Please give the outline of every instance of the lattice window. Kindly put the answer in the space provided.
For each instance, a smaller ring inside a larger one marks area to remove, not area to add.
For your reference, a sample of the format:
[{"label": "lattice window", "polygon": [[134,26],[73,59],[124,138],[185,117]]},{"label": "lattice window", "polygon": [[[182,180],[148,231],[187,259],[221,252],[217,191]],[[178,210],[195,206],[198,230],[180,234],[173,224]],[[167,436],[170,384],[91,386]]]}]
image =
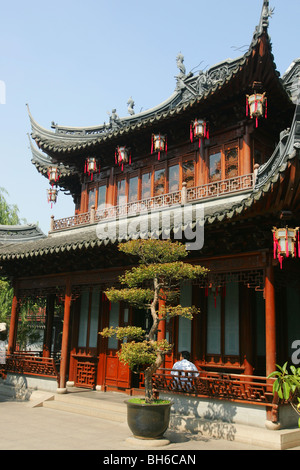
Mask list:
[{"label": "lattice window", "polygon": [[226,149],[225,152],[225,179],[230,178],[232,178],[238,176],[238,149],[239,148],[235,147],[234,148]]},{"label": "lattice window", "polygon": [[196,282],[196,285],[203,288],[220,288],[226,287],[226,283],[236,282],[245,284],[249,288],[253,288],[258,291],[264,291],[264,269],[257,269],[255,270],[250,270],[244,271],[223,273],[219,273],[209,272],[207,276],[203,278]]}]

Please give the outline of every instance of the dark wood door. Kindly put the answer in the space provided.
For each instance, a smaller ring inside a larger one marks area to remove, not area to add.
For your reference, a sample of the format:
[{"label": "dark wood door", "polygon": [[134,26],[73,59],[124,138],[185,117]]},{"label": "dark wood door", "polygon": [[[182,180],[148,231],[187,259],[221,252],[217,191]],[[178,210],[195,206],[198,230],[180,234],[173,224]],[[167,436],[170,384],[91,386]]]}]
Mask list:
[{"label": "dark wood door", "polygon": [[[117,388],[126,389],[130,388],[131,383],[131,374],[128,366],[119,361],[118,355],[118,351],[121,347],[121,342],[114,337],[107,339],[105,351],[105,376],[104,381],[106,388]],[[118,303],[110,303],[108,311],[108,321],[107,323],[109,327],[113,326],[114,327],[126,325],[129,321],[129,308],[124,308]]]}]

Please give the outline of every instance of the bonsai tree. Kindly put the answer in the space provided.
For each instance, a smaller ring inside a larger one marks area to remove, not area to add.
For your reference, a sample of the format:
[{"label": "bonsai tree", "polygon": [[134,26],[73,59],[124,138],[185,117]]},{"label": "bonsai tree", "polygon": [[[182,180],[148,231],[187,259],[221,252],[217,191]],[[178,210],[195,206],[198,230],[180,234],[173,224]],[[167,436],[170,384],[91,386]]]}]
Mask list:
[{"label": "bonsai tree", "polygon": [[[111,288],[105,292],[108,299],[113,302],[122,301],[129,305],[150,311],[152,319],[152,325],[148,334],[141,327],[131,326],[105,328],[100,334],[105,337],[116,335],[118,340],[128,340],[122,343],[121,349],[118,354],[120,361],[128,365],[131,370],[135,371],[141,367],[146,367],[144,371],[145,377],[145,403],[152,403],[154,399],[152,376],[161,365],[165,355],[171,351],[172,345],[165,339],[157,340],[157,334],[160,321],[176,316],[180,316],[191,319],[198,311],[196,307],[184,307],[178,304],[180,293],[180,286],[183,281],[196,279],[206,274],[207,269],[197,265],[195,266],[180,260],[188,255],[184,245],[178,242],[174,243],[169,240],[149,240],[135,240],[119,244],[119,250],[126,254],[139,259],[138,265],[127,271],[119,278],[121,285],[127,286],[119,289]],[[164,306],[159,310],[159,300],[164,300]]]},{"label": "bonsai tree", "polygon": [[[288,373],[287,362],[282,366],[276,365],[278,370],[271,373],[267,378],[276,377],[273,386],[273,395],[278,397],[290,403],[292,407],[298,414],[300,416],[300,373],[300,367],[296,368],[293,364],[290,367],[291,374]],[[295,398],[297,398],[298,404],[296,405],[294,404]],[[300,418],[299,416],[298,423],[299,428],[300,426]]]}]

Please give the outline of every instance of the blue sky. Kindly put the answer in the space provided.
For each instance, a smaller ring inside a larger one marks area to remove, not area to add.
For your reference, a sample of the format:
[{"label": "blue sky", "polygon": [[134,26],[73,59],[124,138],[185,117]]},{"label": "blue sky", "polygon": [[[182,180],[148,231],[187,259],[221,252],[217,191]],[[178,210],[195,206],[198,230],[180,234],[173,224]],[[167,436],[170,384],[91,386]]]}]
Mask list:
[{"label": "blue sky", "polygon": [[[202,0],[155,0],[148,2],[141,0],[85,0],[85,2],[64,0],[47,2],[17,0],[13,2],[1,2],[0,55],[0,85],[5,83],[5,104],[0,104],[0,187],[4,187],[9,193],[8,202],[18,205],[21,218],[25,218],[28,223],[38,223],[46,234],[49,229],[51,213],[57,218],[73,215],[74,209],[72,198],[59,193],[58,203],[52,207],[47,203],[46,191],[49,182],[40,175],[32,164],[28,138],[31,131],[26,106],[27,102],[33,116],[39,124],[49,129],[53,120],[60,125],[79,126],[97,125],[109,120],[108,114],[115,107],[119,116],[127,116],[127,102],[130,96],[135,100],[135,113],[155,106],[169,97],[175,89],[176,57],[179,52],[183,54],[187,72],[192,70],[196,73],[228,58],[235,58],[243,54],[250,43],[261,12],[262,0],[217,0],[209,2]],[[270,0],[270,6],[276,8],[270,21],[269,32],[271,37],[275,62],[282,76],[292,61],[300,56],[299,34],[300,0]]]}]

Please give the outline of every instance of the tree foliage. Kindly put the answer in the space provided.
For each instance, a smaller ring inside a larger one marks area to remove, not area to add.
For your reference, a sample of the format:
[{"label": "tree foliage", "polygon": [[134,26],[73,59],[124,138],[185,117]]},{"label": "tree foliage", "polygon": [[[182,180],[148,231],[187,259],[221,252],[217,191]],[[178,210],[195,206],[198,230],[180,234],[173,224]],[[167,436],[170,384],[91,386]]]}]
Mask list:
[{"label": "tree foliage", "polygon": [[20,223],[20,220],[18,215],[19,211],[17,205],[10,205],[6,200],[5,195],[8,196],[7,192],[4,188],[0,188],[0,225],[16,225]]},{"label": "tree foliage", "polygon": [[[145,367],[145,387],[146,403],[154,400],[152,385],[152,375],[159,368],[163,361],[164,355],[170,352],[173,346],[164,339],[158,341],[156,337],[158,330],[159,322],[175,316],[182,316],[190,319],[199,311],[195,306],[183,307],[179,303],[181,285],[185,281],[191,281],[206,275],[207,269],[200,266],[195,266],[180,260],[187,257],[188,253],[182,243],[165,240],[133,240],[119,245],[119,250],[137,260],[137,265],[125,272],[119,279],[124,288],[117,289],[113,287],[104,292],[111,302],[125,302],[138,308],[150,311],[152,318],[152,325],[148,334],[140,328],[134,327],[127,327],[107,328],[100,333],[107,337],[116,335],[119,340],[127,339],[122,344],[119,354],[120,360],[128,365],[132,371],[136,371]],[[159,310],[159,300],[164,300],[164,306]]]}]

